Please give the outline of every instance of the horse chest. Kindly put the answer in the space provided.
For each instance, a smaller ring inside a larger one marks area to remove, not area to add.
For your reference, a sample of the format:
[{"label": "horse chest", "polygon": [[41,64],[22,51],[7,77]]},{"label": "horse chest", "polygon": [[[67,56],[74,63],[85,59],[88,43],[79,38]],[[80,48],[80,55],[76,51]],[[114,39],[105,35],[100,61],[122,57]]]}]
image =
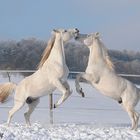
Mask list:
[{"label": "horse chest", "polygon": [[69,71],[69,70],[66,64],[64,63],[62,63],[54,62],[53,65],[50,66],[50,68],[48,68],[49,74],[49,76],[54,77],[56,77],[60,79],[66,79],[68,75]]},{"label": "horse chest", "polygon": [[88,66],[87,67],[85,72],[88,73],[97,73],[99,71],[96,67]]}]

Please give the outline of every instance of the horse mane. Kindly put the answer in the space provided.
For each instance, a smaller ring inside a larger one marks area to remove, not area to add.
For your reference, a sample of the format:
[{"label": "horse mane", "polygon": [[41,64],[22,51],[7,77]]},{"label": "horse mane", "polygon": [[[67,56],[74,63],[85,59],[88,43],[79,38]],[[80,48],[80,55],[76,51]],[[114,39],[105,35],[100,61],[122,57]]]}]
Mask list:
[{"label": "horse mane", "polygon": [[110,57],[108,53],[108,49],[107,49],[100,39],[98,39],[99,42],[102,49],[103,56],[106,64],[110,70],[114,71],[115,66],[114,66],[113,62],[112,62]]},{"label": "horse mane", "polygon": [[55,39],[55,35],[53,35],[49,40],[47,44],[47,46],[43,53],[42,52],[42,57],[40,63],[39,61],[38,69],[42,67],[45,62],[48,58],[54,45]]}]

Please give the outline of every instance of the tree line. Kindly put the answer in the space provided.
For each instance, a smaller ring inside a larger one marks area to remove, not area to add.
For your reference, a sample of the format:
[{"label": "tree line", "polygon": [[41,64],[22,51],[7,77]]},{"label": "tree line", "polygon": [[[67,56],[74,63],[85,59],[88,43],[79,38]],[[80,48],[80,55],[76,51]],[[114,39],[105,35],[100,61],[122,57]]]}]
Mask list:
[{"label": "tree line", "polygon": [[[34,38],[29,38],[31,39],[23,39],[19,41],[12,40],[0,41],[0,70],[36,70],[42,54],[44,50],[47,45],[47,42],[45,41]],[[109,50],[109,54],[115,66],[115,69],[117,73],[131,74],[140,74],[140,52],[131,51],[125,50],[122,51],[118,50]],[[75,42],[69,42],[65,47],[66,62],[68,66],[70,71],[84,71],[87,65],[89,52],[88,48],[83,45],[80,44]],[[136,82],[140,82],[140,79],[135,78],[131,78],[132,80]]]}]

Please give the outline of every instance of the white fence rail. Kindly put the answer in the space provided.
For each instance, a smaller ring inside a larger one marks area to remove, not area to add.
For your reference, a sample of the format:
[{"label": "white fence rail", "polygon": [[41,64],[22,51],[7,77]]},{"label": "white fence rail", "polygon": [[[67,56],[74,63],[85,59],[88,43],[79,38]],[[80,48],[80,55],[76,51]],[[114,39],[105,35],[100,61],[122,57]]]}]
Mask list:
[{"label": "white fence rail", "polygon": [[[34,70],[0,70],[0,73],[33,73],[36,71]],[[124,76],[129,77],[140,77],[140,75],[132,74],[117,74],[121,76],[122,76],[126,77]],[[70,71],[70,74],[77,74],[82,73],[84,72],[74,71]]]}]

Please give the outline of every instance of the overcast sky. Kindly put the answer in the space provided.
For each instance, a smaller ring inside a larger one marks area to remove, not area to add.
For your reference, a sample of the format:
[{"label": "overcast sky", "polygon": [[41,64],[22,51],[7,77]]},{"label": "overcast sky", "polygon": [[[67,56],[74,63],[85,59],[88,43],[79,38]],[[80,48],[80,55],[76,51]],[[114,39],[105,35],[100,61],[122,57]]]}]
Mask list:
[{"label": "overcast sky", "polygon": [[127,49],[136,51],[140,51],[140,0],[0,0],[0,40],[5,40],[10,39],[19,40],[23,38],[33,37],[45,40],[49,38],[51,30],[54,28],[79,28],[82,33],[100,32],[103,41],[107,48],[112,49],[120,50]]}]

